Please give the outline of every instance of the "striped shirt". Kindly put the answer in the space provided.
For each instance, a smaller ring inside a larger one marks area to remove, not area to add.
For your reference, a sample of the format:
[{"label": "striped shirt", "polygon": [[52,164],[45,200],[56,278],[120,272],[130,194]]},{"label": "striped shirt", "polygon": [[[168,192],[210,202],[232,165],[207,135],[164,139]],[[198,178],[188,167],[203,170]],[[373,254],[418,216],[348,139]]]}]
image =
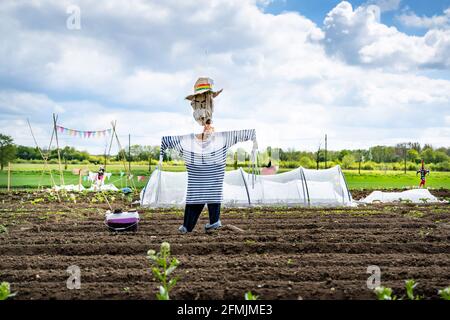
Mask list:
[{"label": "striped shirt", "polygon": [[221,203],[223,199],[223,185],[226,163],[226,157],[228,149],[236,143],[251,140],[256,144],[256,133],[254,128],[245,130],[218,132],[213,133],[205,140],[198,139],[194,134],[179,136],[166,136],[162,137],[160,156],[160,160],[167,149],[173,149],[181,155],[185,162],[188,174],[188,178],[186,198],[186,204]]}]

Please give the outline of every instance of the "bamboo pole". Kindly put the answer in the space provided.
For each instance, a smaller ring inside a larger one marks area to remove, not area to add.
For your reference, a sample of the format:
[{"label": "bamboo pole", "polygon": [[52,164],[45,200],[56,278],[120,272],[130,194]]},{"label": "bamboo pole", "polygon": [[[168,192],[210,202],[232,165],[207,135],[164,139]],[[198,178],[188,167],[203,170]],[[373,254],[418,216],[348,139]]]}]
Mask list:
[{"label": "bamboo pole", "polygon": [[105,171],[106,172],[107,161],[107,157],[109,158],[110,157],[112,145],[114,137],[114,133],[115,129],[116,121],[112,122],[111,123],[112,127],[111,134],[111,139],[109,145],[108,153],[106,157],[106,153],[105,155],[105,161],[104,165]]},{"label": "bamboo pole", "polygon": [[[38,144],[32,129],[32,128],[28,118],[27,121],[27,122],[35,144],[40,154],[44,161],[44,170],[47,169],[49,170],[50,175],[53,186],[56,186],[55,179],[54,181],[53,175],[51,169],[48,165],[47,159],[48,161],[48,156],[45,156],[42,151]],[[58,201],[61,202],[59,195],[59,194],[58,190],[56,193],[58,198]],[[52,133],[52,138],[50,142],[50,147],[53,137],[53,131]]]},{"label": "bamboo pole", "polygon": [[8,189],[7,187],[8,192],[10,191],[11,183],[11,164],[12,163],[8,162]]},{"label": "bamboo pole", "polygon": [[79,169],[79,174],[78,172],[79,178],[79,186],[78,186],[80,193],[81,191],[81,179],[82,181],[81,175],[82,171],[83,170]]},{"label": "bamboo pole", "polygon": [[[124,152],[125,154],[125,150],[123,149],[117,134],[116,127],[116,123],[112,123],[113,129],[113,133],[116,139],[117,145],[118,143],[119,150],[124,150]],[[131,173],[128,169],[127,165],[126,164],[126,157],[125,155],[123,160],[122,158],[122,163],[124,167],[125,172],[128,174],[127,182],[128,184],[128,180],[131,174]],[[130,183],[131,187],[136,188],[132,179],[130,179]]]},{"label": "bamboo pole", "polygon": [[65,186],[63,173],[62,167],[60,151],[59,146],[58,136],[57,132],[56,115],[54,114],[53,113],[54,131],[56,140],[57,150],[58,160],[60,175],[60,181],[62,186]]}]

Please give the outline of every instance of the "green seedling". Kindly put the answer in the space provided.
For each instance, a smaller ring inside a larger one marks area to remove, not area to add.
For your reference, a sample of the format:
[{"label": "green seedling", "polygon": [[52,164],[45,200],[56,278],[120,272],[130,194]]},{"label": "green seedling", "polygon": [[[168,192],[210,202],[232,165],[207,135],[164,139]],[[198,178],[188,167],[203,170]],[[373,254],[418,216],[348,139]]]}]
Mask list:
[{"label": "green seedling", "polygon": [[49,202],[53,202],[57,200],[58,199],[56,195],[53,193],[48,193],[47,195],[47,199]]},{"label": "green seedling", "polygon": [[405,286],[406,292],[408,299],[413,300],[421,300],[422,298],[422,297],[418,295],[416,297],[414,294],[414,290],[418,284],[418,283],[413,280],[414,279],[410,279],[405,281]]},{"label": "green seedling", "polygon": [[0,285],[0,300],[5,300],[16,295],[16,293],[11,293],[10,288],[10,284],[7,282],[2,282]]},{"label": "green seedling", "polygon": [[393,293],[392,289],[390,288],[381,286],[374,289],[376,295],[378,300],[397,300],[397,297],[392,295]]},{"label": "green seedling", "polygon": [[176,285],[178,278],[170,278],[170,276],[180,263],[178,259],[174,258],[171,258],[170,249],[170,244],[167,242],[163,242],[161,245],[160,252],[156,252],[155,250],[149,250],[147,253],[147,257],[151,262],[157,266],[152,267],[152,272],[154,276],[161,284],[159,287],[159,293],[155,294],[158,300],[170,300],[169,294],[172,289]]},{"label": "green seedling", "polygon": [[4,233],[8,233],[8,230],[6,226],[2,224],[1,226],[0,224],[0,234]]},{"label": "green seedling", "polygon": [[37,198],[31,201],[32,206],[33,205],[37,204],[38,203],[42,202],[46,199],[42,198]]},{"label": "green seedling", "polygon": [[250,291],[249,291],[247,292],[246,292],[244,296],[245,300],[258,300],[259,298],[259,296],[255,295]]},{"label": "green seedling", "polygon": [[443,289],[438,291],[439,296],[440,294],[441,299],[446,300],[450,300],[450,286],[448,287],[447,287]]}]

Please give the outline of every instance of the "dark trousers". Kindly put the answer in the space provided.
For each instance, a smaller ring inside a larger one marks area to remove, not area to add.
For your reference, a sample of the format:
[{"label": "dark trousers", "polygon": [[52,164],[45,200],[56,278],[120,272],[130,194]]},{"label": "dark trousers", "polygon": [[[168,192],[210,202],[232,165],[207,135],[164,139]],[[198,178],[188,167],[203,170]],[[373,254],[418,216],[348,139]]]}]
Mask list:
[{"label": "dark trousers", "polygon": [[[183,224],[186,228],[188,232],[191,232],[194,228],[201,213],[205,205],[206,204],[186,204],[185,209],[184,218],[184,222]],[[208,203],[207,205],[208,207],[210,224],[216,223],[220,218],[220,211],[221,203]]]}]

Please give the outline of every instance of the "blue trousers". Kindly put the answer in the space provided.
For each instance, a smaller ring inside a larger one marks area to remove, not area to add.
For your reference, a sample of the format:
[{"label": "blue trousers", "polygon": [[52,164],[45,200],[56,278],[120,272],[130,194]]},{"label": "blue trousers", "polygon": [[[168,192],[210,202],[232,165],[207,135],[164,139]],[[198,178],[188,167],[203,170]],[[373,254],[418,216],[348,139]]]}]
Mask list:
[{"label": "blue trousers", "polygon": [[[201,213],[205,205],[206,204],[186,204],[185,209],[184,218],[184,222],[183,224],[186,228],[188,232],[191,232],[194,228]],[[220,213],[221,203],[208,203],[207,206],[208,208],[210,224],[216,223],[220,218]]]}]

